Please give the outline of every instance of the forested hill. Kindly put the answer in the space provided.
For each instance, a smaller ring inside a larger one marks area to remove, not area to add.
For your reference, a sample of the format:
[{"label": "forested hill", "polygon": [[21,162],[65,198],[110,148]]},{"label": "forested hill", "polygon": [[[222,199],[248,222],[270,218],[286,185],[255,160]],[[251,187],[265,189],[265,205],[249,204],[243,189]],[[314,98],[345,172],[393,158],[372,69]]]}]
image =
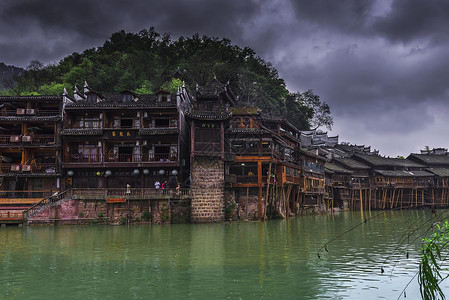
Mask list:
[{"label": "forested hill", "polygon": [[70,93],[75,85],[81,88],[86,80],[92,88],[102,93],[117,93],[127,89],[140,94],[157,92],[161,88],[174,92],[183,80],[191,92],[196,84],[205,85],[215,77],[222,82],[229,82],[234,93],[238,98],[238,105],[256,105],[266,112],[285,117],[300,129],[322,126],[330,127],[332,123],[329,106],[321,101],[312,91],[291,93],[286,88],[286,84],[272,65],[259,56],[250,48],[242,48],[231,44],[231,40],[196,35],[173,40],[169,34],[160,34],[151,28],[137,33],[127,33],[123,31],[115,33],[100,47],[88,49],[80,53],[74,53],[66,57],[56,64],[44,66],[38,61],[32,61],[16,85],[2,94],[16,95],[39,94],[61,94],[65,86]]},{"label": "forested hill", "polygon": [[8,83],[11,83],[17,75],[21,74],[24,70],[22,68],[14,67],[16,66],[7,65],[2,62],[0,62],[0,90],[7,89],[8,85]]}]

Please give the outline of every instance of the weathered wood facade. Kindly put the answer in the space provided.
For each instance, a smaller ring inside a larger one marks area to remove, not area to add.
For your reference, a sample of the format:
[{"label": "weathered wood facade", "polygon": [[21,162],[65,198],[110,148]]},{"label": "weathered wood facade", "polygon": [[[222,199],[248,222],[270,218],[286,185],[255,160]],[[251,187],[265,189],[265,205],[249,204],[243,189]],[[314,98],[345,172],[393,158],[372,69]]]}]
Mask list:
[{"label": "weathered wood facade", "polygon": [[185,120],[182,108],[189,99],[182,93],[172,95],[165,91],[161,91],[153,95],[138,95],[130,91],[124,91],[118,95],[104,95],[88,89],[82,96],[65,105],[64,113],[63,146],[64,151],[62,168],[66,176],[65,188],[99,188],[126,187],[139,188],[166,187],[175,188],[185,182],[188,177],[188,141]]},{"label": "weathered wood facade", "polygon": [[[327,137],[327,133],[302,132],[285,119],[264,114],[256,107],[240,107],[229,86],[215,79],[205,86],[198,86],[192,95],[182,86],[175,95],[162,90],[152,95],[140,95],[127,90],[115,95],[103,95],[85,85],[83,93],[76,88],[72,97],[66,92],[61,96],[0,97],[0,210],[5,219],[16,219],[33,204],[40,203],[32,209],[36,212],[63,199],[52,202],[49,196],[57,192],[76,190],[76,195],[69,192],[58,194],[82,197],[83,190],[95,189],[105,200],[148,201],[145,207],[151,209],[163,202],[170,212],[171,199],[189,201],[191,222],[219,222],[225,220],[263,219],[276,216],[286,217],[302,213],[306,209],[323,212],[335,208],[358,210],[402,208],[424,206],[447,206],[449,202],[449,156],[446,151],[426,154],[411,154],[406,160],[381,157],[369,147],[338,144],[338,137]],[[113,190],[125,198],[108,198]],[[170,191],[170,195],[158,194],[158,189]]]},{"label": "weathered wood facade", "polygon": [[61,138],[60,134],[62,117],[61,112],[63,96],[23,96],[21,97],[0,97],[0,153],[1,157],[0,166],[0,210],[6,210],[10,213],[20,213],[27,207],[60,190],[62,182],[61,163]]}]

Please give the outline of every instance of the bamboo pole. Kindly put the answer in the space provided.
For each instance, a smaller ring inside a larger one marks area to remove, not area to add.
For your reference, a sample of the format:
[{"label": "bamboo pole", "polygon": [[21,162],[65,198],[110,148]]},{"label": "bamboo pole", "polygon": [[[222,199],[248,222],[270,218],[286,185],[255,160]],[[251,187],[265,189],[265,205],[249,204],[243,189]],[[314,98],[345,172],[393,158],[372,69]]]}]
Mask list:
[{"label": "bamboo pole", "polygon": [[247,220],[248,217],[248,205],[249,191],[249,187],[247,187],[246,203],[245,212],[245,216]]},{"label": "bamboo pole", "polygon": [[271,174],[272,162],[269,163],[269,168],[267,176],[267,189],[265,202],[264,215],[264,220],[268,219],[267,218],[267,209],[269,196],[269,192],[270,184]]},{"label": "bamboo pole", "polygon": [[[362,190],[359,186],[360,205],[360,209],[362,217],[363,219],[363,199]],[[360,184],[360,179],[359,182]]]}]

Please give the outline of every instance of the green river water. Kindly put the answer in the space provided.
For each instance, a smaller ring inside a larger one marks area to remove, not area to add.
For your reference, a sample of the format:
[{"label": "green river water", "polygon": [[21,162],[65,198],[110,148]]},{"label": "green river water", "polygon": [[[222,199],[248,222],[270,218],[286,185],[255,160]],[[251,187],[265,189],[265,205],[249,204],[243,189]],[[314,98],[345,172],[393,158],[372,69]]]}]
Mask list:
[{"label": "green river water", "polygon": [[[303,216],[280,221],[211,224],[104,226],[56,226],[0,227],[0,299],[363,299],[403,299],[402,291],[417,272],[417,265],[421,236],[429,226],[428,222],[433,216],[428,209],[364,213],[365,224],[360,213],[347,212],[330,215]],[[420,299],[416,277],[406,289],[407,299]],[[326,242],[340,236],[328,245],[328,252],[323,250],[318,259],[317,252]],[[438,214],[447,214],[439,209]],[[382,265],[386,273],[380,272]],[[405,231],[411,234],[404,237]],[[355,228],[344,234],[349,228]],[[446,282],[444,289],[449,289]]]}]

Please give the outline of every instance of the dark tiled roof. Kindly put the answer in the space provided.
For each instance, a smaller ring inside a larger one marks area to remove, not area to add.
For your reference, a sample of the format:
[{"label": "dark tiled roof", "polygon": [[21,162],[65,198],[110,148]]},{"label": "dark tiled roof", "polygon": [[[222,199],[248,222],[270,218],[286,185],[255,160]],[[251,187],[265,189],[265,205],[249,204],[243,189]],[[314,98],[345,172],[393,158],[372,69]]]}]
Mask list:
[{"label": "dark tiled roof", "polygon": [[87,100],[81,100],[70,103],[66,105],[66,108],[77,107],[88,107],[95,108],[113,107],[111,108],[120,107],[172,107],[176,107],[177,105],[176,95],[171,95],[171,102],[158,102],[159,96],[157,95],[147,95],[149,94],[142,95],[138,95],[138,100],[135,101],[125,102],[122,101],[122,95],[117,94],[115,95],[108,95],[104,96],[105,99],[99,102],[95,103],[87,103]]},{"label": "dark tiled roof", "polygon": [[364,161],[366,163],[371,165],[375,167],[388,166],[388,167],[411,168],[424,168],[425,166],[421,164],[419,164],[407,159],[387,158],[379,156],[380,155],[370,155],[354,154],[354,158]]},{"label": "dark tiled roof", "polygon": [[334,158],[334,161],[341,165],[342,165],[351,169],[367,170],[372,168],[371,167],[367,165],[355,160],[351,158]]},{"label": "dark tiled roof", "polygon": [[310,151],[308,151],[305,149],[301,148],[299,152],[300,152],[300,154],[311,157],[313,157],[320,160],[325,161],[327,161],[327,158],[316,154]]},{"label": "dark tiled roof", "polygon": [[103,134],[103,129],[65,129],[61,131],[62,136],[63,135],[99,135]]},{"label": "dark tiled roof", "polygon": [[258,115],[259,113],[259,111],[257,107],[230,107],[229,110],[231,110],[234,116],[239,115],[245,115],[243,116],[250,115]]},{"label": "dark tiled roof", "polygon": [[61,177],[62,175],[61,173],[53,172],[51,173],[0,173],[0,177]]},{"label": "dark tiled roof", "polygon": [[438,176],[443,177],[449,177],[449,168],[428,168],[427,170],[432,173]]},{"label": "dark tiled roof", "polygon": [[56,115],[54,116],[0,116],[0,120],[3,121],[49,121],[57,121],[61,119],[61,117],[60,115]]},{"label": "dark tiled roof", "polygon": [[233,112],[220,110],[218,111],[211,111],[193,110],[189,110],[191,111],[186,111],[185,114],[189,117],[194,119],[207,120],[225,120],[231,117]]},{"label": "dark tiled roof", "polygon": [[43,95],[39,96],[0,96],[0,101],[62,101],[62,96],[54,95]]},{"label": "dark tiled roof", "polygon": [[226,130],[228,134],[229,133],[247,133],[260,134],[264,132],[259,128],[230,128]]},{"label": "dark tiled roof", "polygon": [[410,154],[408,158],[406,158],[418,162],[422,164],[436,166],[449,166],[449,155],[445,155],[425,154]]},{"label": "dark tiled roof", "polygon": [[333,163],[325,163],[325,169],[328,170],[333,171],[331,172],[338,173],[350,174],[354,173],[350,170],[344,168]]},{"label": "dark tiled roof", "polygon": [[161,135],[174,134],[178,134],[179,131],[178,128],[144,128],[139,130],[139,134],[144,135]]},{"label": "dark tiled roof", "polygon": [[432,177],[433,175],[434,174],[424,171],[399,171],[381,170],[374,170],[374,172],[383,175],[381,176],[392,177]]},{"label": "dark tiled roof", "polygon": [[215,77],[208,85],[204,86],[197,86],[196,91],[198,99],[199,98],[218,98],[218,96],[226,91],[226,86],[218,81]]}]

